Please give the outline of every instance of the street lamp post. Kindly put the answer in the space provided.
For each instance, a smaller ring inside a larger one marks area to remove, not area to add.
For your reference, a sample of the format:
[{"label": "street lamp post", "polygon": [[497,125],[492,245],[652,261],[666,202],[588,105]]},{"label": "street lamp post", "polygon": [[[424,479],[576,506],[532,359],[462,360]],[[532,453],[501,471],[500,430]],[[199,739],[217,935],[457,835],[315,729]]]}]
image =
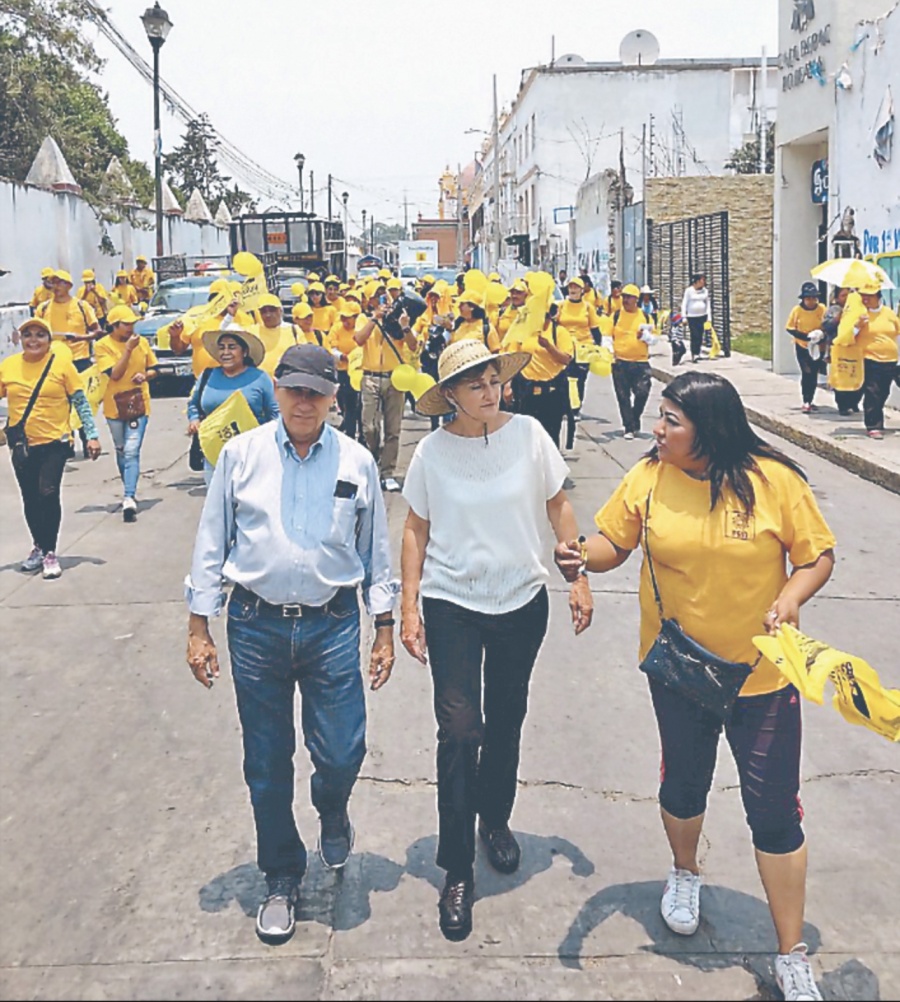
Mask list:
[{"label": "street lamp post", "polygon": [[161,8],[158,0],[153,7],[146,10],[141,18],[148,38],[153,50],[154,139],[155,181],[156,249],[157,257],[163,257],[163,225],[161,155],[162,146],[161,139],[159,88],[159,53],[172,27],[166,11]]},{"label": "street lamp post", "polygon": [[295,164],[297,165],[299,179],[300,203],[301,212],[305,210],[305,204],[303,184],[303,169],[306,158],[302,153],[297,153],[294,157]]},{"label": "street lamp post", "polygon": [[362,230],[363,250],[363,254],[368,252],[366,224],[367,210],[362,208],[361,212],[362,218]]},{"label": "street lamp post", "polygon": [[343,221],[344,243],[345,278],[349,276],[349,242],[348,219],[348,207],[349,193],[345,190],[341,196],[343,207]]}]

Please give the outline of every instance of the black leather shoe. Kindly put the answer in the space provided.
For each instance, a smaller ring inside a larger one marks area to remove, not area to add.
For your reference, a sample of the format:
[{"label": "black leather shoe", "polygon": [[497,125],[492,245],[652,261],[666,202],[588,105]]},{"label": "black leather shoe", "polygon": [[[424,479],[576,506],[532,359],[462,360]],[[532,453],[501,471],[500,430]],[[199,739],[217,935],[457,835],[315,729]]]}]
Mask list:
[{"label": "black leather shoe", "polygon": [[521,857],[521,851],[518,843],[508,826],[496,829],[489,829],[483,822],[479,821],[479,834],[486,848],[489,863],[497,871],[504,874],[511,874],[518,869]]},{"label": "black leather shoe", "polygon": [[474,885],[472,879],[454,880],[448,877],[439,901],[439,923],[442,934],[449,940],[456,942],[465,940],[472,932],[472,913],[474,893]]}]

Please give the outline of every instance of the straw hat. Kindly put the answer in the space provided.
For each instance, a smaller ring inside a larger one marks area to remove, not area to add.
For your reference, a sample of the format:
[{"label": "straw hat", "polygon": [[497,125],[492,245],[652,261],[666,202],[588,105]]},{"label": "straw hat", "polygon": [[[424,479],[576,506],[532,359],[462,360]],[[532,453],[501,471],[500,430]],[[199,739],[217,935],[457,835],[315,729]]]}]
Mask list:
[{"label": "straw hat", "polygon": [[204,332],[202,336],[203,347],[217,362],[221,362],[218,340],[225,335],[243,342],[247,345],[249,356],[248,363],[259,367],[265,356],[265,346],[258,336],[245,328],[236,327],[234,328],[212,329]]},{"label": "straw hat", "polygon": [[468,338],[457,342],[447,347],[440,356],[438,367],[439,377],[437,384],[420,397],[416,405],[417,412],[426,416],[438,416],[451,413],[456,409],[441,392],[442,387],[455,377],[472,368],[480,366],[488,362],[494,362],[498,365],[501,384],[507,383],[527,365],[531,359],[531,354],[527,352],[519,352],[496,355],[492,354],[481,340]]}]

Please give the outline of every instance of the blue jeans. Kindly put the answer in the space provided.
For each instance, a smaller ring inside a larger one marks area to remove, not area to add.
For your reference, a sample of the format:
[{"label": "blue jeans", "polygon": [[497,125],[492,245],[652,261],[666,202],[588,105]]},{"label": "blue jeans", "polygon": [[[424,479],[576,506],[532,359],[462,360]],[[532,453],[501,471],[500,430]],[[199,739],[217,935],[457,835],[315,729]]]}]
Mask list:
[{"label": "blue jeans", "polygon": [[146,430],[148,418],[144,416],[131,421],[124,421],[116,419],[107,419],[107,421],[114,444],[117,464],[124,486],[124,496],[135,498],[140,472],[140,451]]},{"label": "blue jeans", "polygon": [[303,618],[284,618],[260,606],[251,592],[236,586],[228,605],[228,644],[243,739],[245,780],[249,788],[257,835],[258,867],[268,876],[303,876],[307,854],[293,815],[295,733],[294,710],[295,689],[300,686],[303,740],[312,760],[311,801],[320,815],[344,812],[366,752],[366,706],[360,664],[360,622],[356,590],[343,588],[322,612],[304,610]]}]

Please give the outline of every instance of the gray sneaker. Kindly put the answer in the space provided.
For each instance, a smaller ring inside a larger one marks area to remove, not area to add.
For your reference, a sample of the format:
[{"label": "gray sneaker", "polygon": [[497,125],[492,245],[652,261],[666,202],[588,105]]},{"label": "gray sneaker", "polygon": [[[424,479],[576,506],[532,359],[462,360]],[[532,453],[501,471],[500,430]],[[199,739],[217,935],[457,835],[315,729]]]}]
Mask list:
[{"label": "gray sneaker", "polygon": [[35,545],[30,554],[22,563],[20,569],[24,572],[34,572],[42,568],[43,564],[44,553],[40,547]]},{"label": "gray sneaker", "polygon": [[345,866],[353,847],[355,834],[345,809],[342,813],[322,815],[320,819],[320,834],[318,850],[321,859],[327,869],[336,870],[341,869]]},{"label": "gray sneaker", "polygon": [[286,942],[294,934],[296,919],[295,912],[299,902],[299,881],[293,877],[267,878],[267,896],[258,911],[256,923],[257,936],[265,942],[276,944]]}]

